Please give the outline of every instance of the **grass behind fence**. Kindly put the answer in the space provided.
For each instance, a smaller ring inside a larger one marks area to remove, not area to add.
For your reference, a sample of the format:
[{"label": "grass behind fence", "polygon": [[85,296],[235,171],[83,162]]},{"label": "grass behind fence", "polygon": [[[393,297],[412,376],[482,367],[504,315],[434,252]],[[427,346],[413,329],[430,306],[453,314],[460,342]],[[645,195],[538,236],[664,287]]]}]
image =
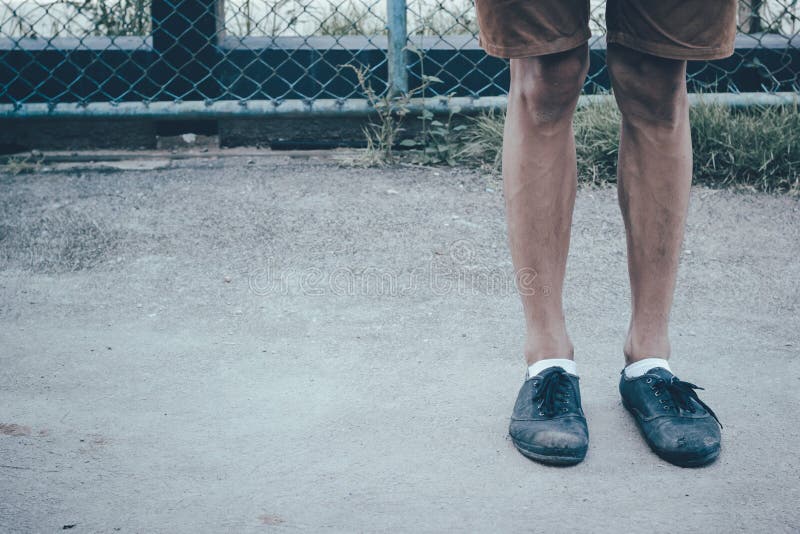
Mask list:
[{"label": "grass behind fence", "polygon": [[[714,187],[735,186],[770,192],[789,192],[800,195],[800,111],[796,106],[774,107],[760,107],[741,109],[706,103],[691,107],[692,136],[694,151],[694,182]],[[582,181],[596,183],[615,181],[620,117],[614,103],[589,105],[578,110],[574,119],[579,176]],[[463,137],[462,162],[486,165],[499,172],[504,114],[496,112],[481,115]]]}]

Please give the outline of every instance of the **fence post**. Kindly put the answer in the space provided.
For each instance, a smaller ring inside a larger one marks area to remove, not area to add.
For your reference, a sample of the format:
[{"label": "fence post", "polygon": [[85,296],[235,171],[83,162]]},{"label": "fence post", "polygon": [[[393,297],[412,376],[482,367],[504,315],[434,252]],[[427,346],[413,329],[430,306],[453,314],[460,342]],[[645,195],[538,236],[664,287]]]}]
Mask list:
[{"label": "fence post", "polygon": [[192,100],[212,99],[219,96],[221,87],[213,73],[219,58],[219,50],[217,45],[218,19],[222,0],[152,0],[151,6],[153,47],[156,56],[149,73],[152,80],[161,86],[158,92],[159,96],[169,96],[173,99]]},{"label": "fence post", "polygon": [[387,52],[389,85],[389,93],[393,95],[408,93],[408,78],[406,66],[407,18],[406,0],[387,0],[387,14],[388,48]]}]

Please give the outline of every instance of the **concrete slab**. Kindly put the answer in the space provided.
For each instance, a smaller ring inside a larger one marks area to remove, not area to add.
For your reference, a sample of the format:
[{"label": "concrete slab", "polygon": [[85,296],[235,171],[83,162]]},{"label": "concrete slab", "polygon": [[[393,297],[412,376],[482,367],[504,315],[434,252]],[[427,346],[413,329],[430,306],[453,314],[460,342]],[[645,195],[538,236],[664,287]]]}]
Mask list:
[{"label": "concrete slab", "polygon": [[167,168],[41,170],[18,175],[0,174],[0,532],[51,532],[72,525],[72,532],[517,532],[522,531],[627,532],[790,532],[798,530],[800,343],[800,203],[794,198],[695,189],[674,312],[673,365],[681,377],[706,387],[703,395],[724,422],[722,456],[711,468],[688,470],[668,465],[649,452],[619,401],[616,389],[629,300],[622,228],[613,189],[583,189],[578,194],[565,309],[576,350],[592,443],[585,463],[571,469],[547,468],[520,457],[506,436],[508,417],[523,375],[521,307],[513,287],[499,182],[474,171],[409,167],[364,170],[318,154],[174,159]]}]

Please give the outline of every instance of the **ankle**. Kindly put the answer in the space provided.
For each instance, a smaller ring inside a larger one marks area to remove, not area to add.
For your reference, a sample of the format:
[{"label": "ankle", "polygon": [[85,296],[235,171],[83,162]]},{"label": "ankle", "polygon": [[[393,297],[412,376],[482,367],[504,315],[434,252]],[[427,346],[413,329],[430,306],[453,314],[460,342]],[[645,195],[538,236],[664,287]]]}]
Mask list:
[{"label": "ankle", "polygon": [[639,335],[632,329],[628,335],[623,350],[626,365],[648,358],[656,358],[669,359],[671,350],[667,334],[663,334],[643,336]]},{"label": "ankle", "polygon": [[548,340],[546,343],[541,340],[526,343],[524,351],[524,355],[527,365],[532,365],[537,362],[544,359],[560,358],[563,359],[574,360],[574,347],[568,338],[564,338],[559,340]]}]

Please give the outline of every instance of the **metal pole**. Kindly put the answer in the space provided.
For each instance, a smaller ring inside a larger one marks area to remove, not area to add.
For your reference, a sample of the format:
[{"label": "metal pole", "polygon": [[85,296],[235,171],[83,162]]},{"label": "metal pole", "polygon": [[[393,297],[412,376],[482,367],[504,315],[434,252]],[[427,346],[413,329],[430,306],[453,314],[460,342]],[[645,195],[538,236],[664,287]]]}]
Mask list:
[{"label": "metal pole", "polygon": [[406,0],[387,0],[387,18],[388,44],[387,57],[388,63],[389,93],[394,95],[408,92],[408,78],[405,61],[407,36]]},{"label": "metal pole", "polygon": [[[117,104],[95,102],[82,106],[72,103],[61,103],[51,106],[47,103],[0,104],[0,119],[52,118],[56,117],[121,119],[126,118],[224,118],[278,116],[312,116],[319,117],[366,116],[376,111],[365,99],[317,99],[312,102],[297,100],[286,100],[281,102],[262,100],[249,101],[246,107],[233,100],[224,100],[211,103],[200,101],[186,101],[179,103],[168,101],[145,104],[140,102],[124,102]],[[727,93],[689,94],[690,105],[710,104],[736,108],[745,108],[755,106],[800,106],[800,94],[792,92],[777,93],[749,93],[731,94]],[[502,96],[474,98],[468,97],[457,97],[437,99],[412,99],[406,108],[413,113],[429,110],[434,113],[449,113],[456,109],[462,114],[472,114],[493,109],[505,109],[508,97]],[[577,107],[582,107],[600,104],[615,105],[613,95],[581,95]]]}]

